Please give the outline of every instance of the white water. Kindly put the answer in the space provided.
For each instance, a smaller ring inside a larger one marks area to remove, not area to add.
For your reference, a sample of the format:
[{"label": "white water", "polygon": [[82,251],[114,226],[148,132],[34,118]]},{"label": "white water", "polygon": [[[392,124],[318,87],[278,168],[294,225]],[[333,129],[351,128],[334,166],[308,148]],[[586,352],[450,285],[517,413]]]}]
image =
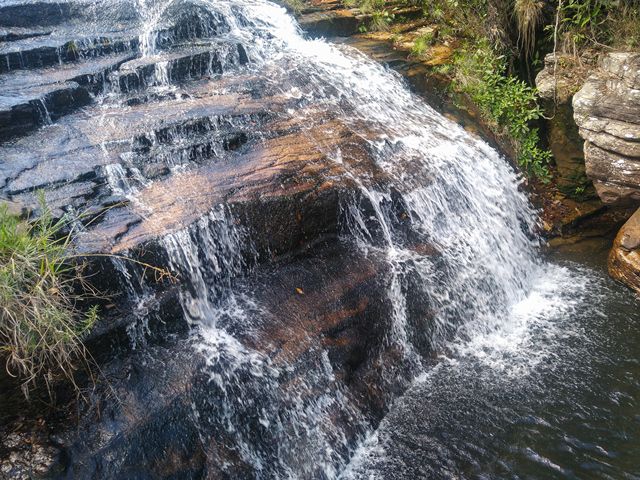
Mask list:
[{"label": "white water", "polygon": [[[221,16],[230,29],[229,35],[243,42],[253,71],[265,71],[285,95],[323,106],[356,131],[366,125],[363,135],[388,181],[383,186],[373,178],[361,178],[339,151],[330,153],[362,189],[344,208],[346,238],[355,239],[363,253],[384,256],[390,267],[387,294],[394,308],[388,340],[402,349],[407,368],[418,375],[423,371],[423,362],[414,345],[426,333],[418,331],[408,318],[407,294],[424,296],[433,311],[433,325],[427,337],[432,349],[444,350],[452,358],[471,356],[498,369],[508,367],[515,355],[522,357],[517,375],[535,367],[535,353],[525,346],[528,333],[534,327],[553,329],[552,318],[567,307],[562,291],[580,289],[570,271],[539,261],[535,233],[536,215],[519,186],[518,174],[495,151],[434,111],[408,89],[399,77],[353,49],[303,37],[293,19],[282,8],[260,0],[197,1]],[[309,477],[321,470],[323,477],[337,478],[353,451],[342,432],[324,423],[337,409],[357,425],[363,442],[367,422],[350,407],[335,383],[328,360],[304,375],[310,386],[327,385],[326,392],[313,400],[277,394],[280,377],[287,374],[285,367],[273,365],[269,358],[243,345],[222,324],[247,321],[248,315],[269,316],[246,294],[236,292],[230,279],[243,273],[247,239],[234,228],[232,219],[223,208],[189,228],[166,237],[163,242],[173,268],[189,283],[180,296],[187,319],[199,327],[196,348],[207,360],[213,397],[222,397],[216,408],[221,408],[215,419],[201,419],[203,436],[212,422],[222,422],[225,431],[236,438],[242,459],[258,472],[279,472],[279,476],[292,478]],[[172,1],[139,6],[145,19],[141,40],[143,56],[158,54],[156,29]],[[270,433],[268,447],[252,438],[246,415],[249,411]],[[156,79],[163,85],[171,83],[165,64],[156,65]],[[121,187],[123,177],[113,170],[114,186],[135,197],[135,192]],[[432,256],[419,253],[422,244],[437,252]],[[313,109],[296,113],[313,120]],[[402,233],[408,221],[411,239]],[[275,456],[277,467],[267,465]],[[261,396],[260,407],[253,399]],[[316,352],[322,359],[327,352]],[[404,228],[398,217],[406,219]]]}]

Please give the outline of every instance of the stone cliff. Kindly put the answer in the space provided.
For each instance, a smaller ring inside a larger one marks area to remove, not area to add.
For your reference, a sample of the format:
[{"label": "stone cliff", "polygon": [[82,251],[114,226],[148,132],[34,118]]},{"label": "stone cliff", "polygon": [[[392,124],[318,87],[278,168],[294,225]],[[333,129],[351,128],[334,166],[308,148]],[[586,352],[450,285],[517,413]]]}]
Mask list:
[{"label": "stone cliff", "polygon": [[[592,179],[598,194],[605,204],[636,207],[640,204],[640,53],[615,52],[604,55],[596,68],[573,98],[574,118],[585,141],[584,152],[587,175]],[[625,225],[616,238],[610,256],[609,269],[612,276],[640,292],[640,239],[640,210]]]}]

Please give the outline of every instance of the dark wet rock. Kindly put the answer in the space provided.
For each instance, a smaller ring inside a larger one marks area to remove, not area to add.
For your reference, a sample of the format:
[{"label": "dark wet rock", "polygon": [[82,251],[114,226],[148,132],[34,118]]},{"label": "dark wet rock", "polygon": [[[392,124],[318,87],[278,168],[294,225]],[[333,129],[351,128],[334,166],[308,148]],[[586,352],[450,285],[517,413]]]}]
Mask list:
[{"label": "dark wet rock", "polygon": [[47,124],[68,112],[90,103],[89,93],[74,82],[66,82],[61,84],[42,86],[23,92],[24,97],[8,98],[0,98],[0,139],[8,139],[25,133],[41,125]]},{"label": "dark wet rock", "polygon": [[86,37],[65,33],[57,35],[45,35],[12,42],[0,46],[0,73],[10,72],[14,70],[42,68],[104,55],[134,51],[138,45],[138,37],[133,33],[120,32],[111,34]]},{"label": "dark wet rock", "polygon": [[[218,76],[249,62],[237,39],[225,37],[228,27],[216,16],[200,12],[198,5],[180,3],[157,25],[157,55],[142,56],[135,16],[123,10],[121,31],[101,30],[99,21],[87,32],[84,12],[69,12],[74,21],[47,34],[37,16],[23,20],[33,32],[0,47],[0,83],[7,107],[0,140],[0,189],[2,196],[38,214],[37,193],[41,188],[55,217],[79,214],[77,250],[89,263],[87,271],[96,287],[111,295],[100,301],[101,319],[85,342],[104,373],[91,395],[91,404],[77,416],[63,418],[37,444],[48,454],[37,466],[48,465],[51,477],[100,478],[246,478],[256,474],[256,460],[280,457],[312,479],[322,475],[316,436],[325,436],[339,460],[346,458],[358,439],[381,418],[394,396],[405,389],[412,372],[406,355],[387,335],[394,314],[387,294],[390,270],[385,260],[341,242],[346,202],[359,202],[374,234],[379,227],[351,175],[361,178],[364,184],[384,188],[387,178],[376,162],[377,148],[388,148],[371,127],[336,119],[335,113],[313,103],[312,95],[282,95],[282,76],[268,70],[259,77],[247,72]],[[231,307],[216,319],[216,328],[191,314],[184,299],[197,288],[193,276],[201,273],[210,304],[255,297],[243,310],[250,318],[235,317]],[[419,292],[420,278],[405,278],[403,285],[417,292],[407,303],[409,337],[426,345],[432,311]],[[395,191],[386,206],[397,216],[398,234],[413,250],[436,256],[436,249],[401,225],[408,222],[407,208]],[[239,232],[238,249],[225,251],[221,226]],[[27,475],[24,451],[8,467],[16,478]],[[155,278],[153,270],[117,256],[170,269],[173,277]],[[427,183],[408,159],[399,161],[415,182]],[[174,261],[182,246],[202,270],[190,271],[191,263]],[[14,408],[6,409],[7,424],[20,430]],[[274,476],[283,475],[282,464],[260,466]],[[306,82],[287,71],[286,81],[307,89]],[[294,435],[292,430],[303,424],[311,430]],[[294,423],[307,414],[309,421]]]},{"label": "dark wet rock", "polygon": [[15,2],[9,1],[4,5],[0,6],[0,26],[5,27],[27,27],[56,25],[68,20],[72,12],[73,5],[69,2],[63,1],[45,1],[23,2]]},{"label": "dark wet rock", "polygon": [[[350,245],[332,244],[308,250],[294,262],[261,267],[233,286],[238,295],[249,291],[259,306],[250,319],[220,318],[218,326],[233,332],[237,347],[209,334],[205,326],[200,336],[181,336],[105,364],[104,370],[110,386],[98,389],[93,405],[81,415],[79,430],[68,428],[57,432],[63,453],[50,472],[55,476],[119,478],[152,473],[158,478],[201,478],[211,476],[224,479],[253,474],[256,459],[267,458],[277,449],[291,462],[297,456],[311,478],[320,474],[321,466],[309,456],[325,454],[308,450],[307,436],[334,435],[347,424],[346,438],[334,438],[334,449],[344,449],[358,437],[369,422],[377,423],[386,410],[394,389],[406,387],[407,375],[385,375],[386,362],[402,362],[401,356],[384,344],[392,307],[385,294],[386,263],[360,254]],[[329,421],[311,426],[311,430],[291,437],[287,432],[297,416],[315,408],[321,408]],[[324,391],[341,391],[344,399],[321,407]],[[278,477],[281,465],[264,465],[262,473]],[[273,428],[274,422],[282,422],[284,430]],[[251,437],[253,446],[241,443]],[[254,366],[245,363],[251,357]],[[353,421],[360,416],[362,424]],[[118,402],[108,400],[113,395]]]},{"label": "dark wet rock", "polygon": [[41,29],[43,30],[37,30],[22,28],[0,28],[0,42],[9,42],[31,38],[41,36],[47,35],[51,34],[51,30]]},{"label": "dark wet rock", "polygon": [[322,11],[306,14],[300,21],[300,25],[309,35],[317,37],[338,36],[348,36],[357,33],[359,25],[363,25],[363,19],[358,17],[353,11],[343,9],[326,12]]},{"label": "dark wet rock", "polygon": [[91,103],[91,94],[102,90],[107,74],[129,59],[131,54],[110,56],[96,60],[92,59],[58,67],[33,70],[17,70],[0,77],[0,141],[23,135],[39,126],[56,121],[59,117]]},{"label": "dark wet rock", "polygon": [[237,66],[247,62],[247,57],[242,46],[238,44],[234,45],[220,44],[216,50],[212,45],[192,48],[188,50],[167,53],[159,55],[142,58],[128,62],[121,67],[117,73],[120,89],[124,92],[144,88],[150,85],[166,82],[181,82],[186,80],[197,79],[207,75],[221,74],[229,66]]},{"label": "dark wet rock", "polygon": [[[366,30],[372,21],[373,16],[370,12],[365,13],[355,8],[345,8],[344,3],[333,0],[313,0],[303,10],[303,14],[299,19],[299,23],[305,32],[312,37],[344,37],[353,35],[362,30]],[[403,5],[395,5],[391,2],[388,6],[390,13],[404,19],[413,19],[421,16],[423,8]]]}]

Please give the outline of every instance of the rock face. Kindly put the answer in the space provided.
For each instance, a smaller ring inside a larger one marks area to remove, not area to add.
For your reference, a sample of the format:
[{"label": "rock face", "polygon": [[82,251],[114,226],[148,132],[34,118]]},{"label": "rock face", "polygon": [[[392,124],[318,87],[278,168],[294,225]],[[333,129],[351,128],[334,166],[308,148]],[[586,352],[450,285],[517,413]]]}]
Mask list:
[{"label": "rock face", "polygon": [[618,233],[609,256],[609,272],[612,277],[626,284],[640,294],[640,208],[627,222]]},{"label": "rock face", "polygon": [[583,146],[583,140],[573,119],[574,113],[571,102],[574,94],[579,88],[581,80],[580,76],[575,74],[578,68],[576,59],[568,55],[556,55],[550,54],[545,57],[545,68],[536,76],[536,83],[546,114],[550,119],[547,123],[547,140],[554,157],[558,175],[557,180],[559,189],[570,196],[574,195],[577,189],[584,189],[587,182]]},{"label": "rock face", "polygon": [[[342,239],[348,202],[363,206],[363,229],[376,233],[375,213],[355,184],[384,186],[388,180],[375,158],[377,131],[357,120],[349,122],[326,106],[315,104],[307,81],[281,69],[250,70],[250,57],[225,22],[212,13],[199,11],[198,2],[174,2],[150,31],[155,50],[147,53],[139,15],[124,2],[45,1],[0,5],[0,109],[0,198],[14,209],[37,210],[37,192],[42,189],[55,217],[79,213],[77,249],[91,260],[92,282],[114,294],[104,307],[101,321],[86,341],[109,385],[95,389],[91,405],[77,419],[47,420],[43,444],[27,449],[16,441],[11,420],[16,412],[0,387],[1,436],[0,472],[12,478],[29,478],[31,471],[67,478],[250,478],[258,471],[266,477],[279,478],[292,468],[305,478],[323,478],[323,465],[338,465],[369,427],[377,423],[393,398],[407,386],[412,374],[406,355],[388,338],[394,311],[387,293],[390,274],[388,263]],[[416,293],[407,307],[407,330],[427,356],[432,313],[427,300]],[[180,282],[154,281],[142,267],[94,255],[122,255],[171,269]],[[411,238],[411,248],[425,256],[438,254],[425,238]],[[401,224],[407,222],[407,209],[390,195],[388,208]],[[403,287],[418,292],[420,279],[405,275]],[[208,312],[208,328],[189,328]],[[285,464],[264,464],[269,458],[281,458]],[[118,20],[104,26],[102,16]]]},{"label": "rock face", "polygon": [[573,100],[575,122],[579,126],[580,134],[585,140],[585,158],[587,174],[593,181],[598,194],[604,203],[612,205],[640,205],[640,54],[615,52],[605,55],[600,62],[599,68],[589,78]]},{"label": "rock face", "polygon": [[[608,205],[634,207],[640,204],[640,54],[617,52],[607,54],[600,60],[599,67],[587,80],[579,92],[574,96],[573,103],[575,121],[585,142],[584,150],[587,175],[592,179],[597,192],[604,203]],[[609,257],[609,269],[611,276],[640,292],[640,263],[638,249],[640,234],[640,213],[636,212],[617,235]]]}]

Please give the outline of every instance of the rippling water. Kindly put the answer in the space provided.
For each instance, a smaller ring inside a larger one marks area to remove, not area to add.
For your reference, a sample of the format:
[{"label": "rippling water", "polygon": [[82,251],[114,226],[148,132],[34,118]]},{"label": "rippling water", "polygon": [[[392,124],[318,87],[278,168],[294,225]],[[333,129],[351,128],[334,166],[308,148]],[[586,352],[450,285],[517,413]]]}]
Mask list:
[{"label": "rippling water", "polygon": [[513,322],[485,337],[456,345],[442,356],[438,365],[420,377],[403,397],[397,401],[379,428],[357,452],[343,477],[352,479],[465,478],[537,478],[602,479],[640,478],[640,348],[640,303],[634,295],[609,279],[601,268],[583,266],[556,255],[546,277],[542,277],[529,296],[513,308]]}]

